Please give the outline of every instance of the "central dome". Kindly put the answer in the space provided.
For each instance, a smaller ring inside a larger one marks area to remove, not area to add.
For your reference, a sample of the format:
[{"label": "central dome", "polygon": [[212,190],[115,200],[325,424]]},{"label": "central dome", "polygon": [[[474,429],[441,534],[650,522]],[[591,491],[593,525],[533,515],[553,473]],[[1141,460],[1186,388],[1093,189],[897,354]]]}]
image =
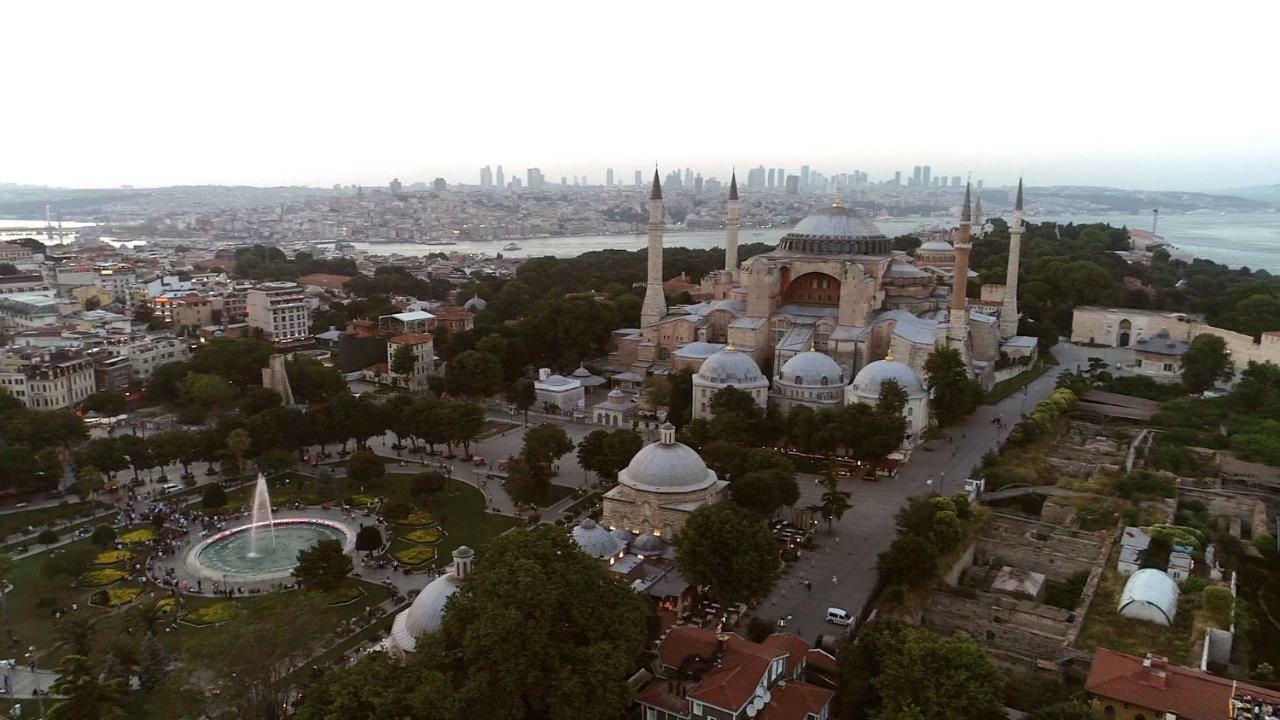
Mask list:
[{"label": "central dome", "polygon": [[805,217],[779,241],[778,249],[810,254],[883,255],[892,253],[891,242],[872,222],[837,201],[831,207],[818,210]]},{"label": "central dome", "polygon": [[704,489],[713,485],[717,480],[716,474],[708,468],[697,452],[685,445],[674,441],[674,427],[668,424],[662,427],[660,441],[646,446],[636,453],[627,467],[619,473],[618,482],[638,490],[660,493],[685,493]]},{"label": "central dome", "polygon": [[730,346],[708,357],[702,364],[697,374],[704,381],[721,385],[733,385],[740,388],[758,385],[767,386],[768,382],[751,356],[736,350]]}]

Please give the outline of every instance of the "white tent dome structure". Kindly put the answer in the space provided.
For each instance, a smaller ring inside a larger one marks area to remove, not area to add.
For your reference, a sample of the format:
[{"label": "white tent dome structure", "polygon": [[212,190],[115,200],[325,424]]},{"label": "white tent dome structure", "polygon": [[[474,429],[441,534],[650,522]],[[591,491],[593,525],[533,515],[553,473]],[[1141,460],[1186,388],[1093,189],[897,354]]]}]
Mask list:
[{"label": "white tent dome structure", "polygon": [[1123,617],[1155,623],[1164,626],[1172,625],[1177,611],[1179,592],[1177,585],[1165,572],[1152,568],[1143,568],[1133,573],[1125,584],[1119,603],[1118,611]]}]

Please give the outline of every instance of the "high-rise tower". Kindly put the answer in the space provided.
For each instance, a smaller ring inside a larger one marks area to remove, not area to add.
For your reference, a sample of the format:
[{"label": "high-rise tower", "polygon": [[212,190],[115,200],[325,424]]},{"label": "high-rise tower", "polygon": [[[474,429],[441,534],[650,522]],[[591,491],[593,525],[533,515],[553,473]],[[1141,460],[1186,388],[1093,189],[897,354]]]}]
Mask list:
[{"label": "high-rise tower", "polygon": [[724,271],[731,276],[737,275],[738,267],[738,244],[740,212],[738,190],[736,182],[736,171],[731,176],[727,206],[726,229],[725,262]]},{"label": "high-rise tower", "polygon": [[1012,223],[1010,227],[1010,243],[1003,301],[1000,317],[1000,337],[1007,339],[1017,334],[1019,318],[1017,298],[1021,238],[1023,233],[1023,183],[1020,177],[1017,190]]},{"label": "high-rise tower", "polygon": [[647,275],[645,295],[641,312],[641,328],[648,328],[665,317],[667,310],[663,285],[663,241],[664,215],[661,184],[657,169],[655,168],[649,204],[650,216],[648,226]]}]

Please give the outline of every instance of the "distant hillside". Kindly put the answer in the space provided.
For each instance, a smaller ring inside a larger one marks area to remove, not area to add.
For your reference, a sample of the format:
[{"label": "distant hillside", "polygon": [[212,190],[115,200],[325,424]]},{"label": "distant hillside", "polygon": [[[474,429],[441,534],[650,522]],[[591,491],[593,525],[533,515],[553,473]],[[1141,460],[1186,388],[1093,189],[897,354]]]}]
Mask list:
[{"label": "distant hillside", "polygon": [[1274,206],[1280,207],[1280,184],[1272,184],[1225,189],[1216,192],[1216,194],[1238,197],[1265,203]]},{"label": "distant hillside", "polygon": [[1187,212],[1198,210],[1208,210],[1224,212],[1253,212],[1269,209],[1272,204],[1253,199],[1195,192],[1128,190],[1097,186],[1045,186],[1028,189],[1028,195],[1034,198],[1045,198],[1066,200],[1088,205],[1102,212],[1138,213],[1159,207],[1162,211]]}]

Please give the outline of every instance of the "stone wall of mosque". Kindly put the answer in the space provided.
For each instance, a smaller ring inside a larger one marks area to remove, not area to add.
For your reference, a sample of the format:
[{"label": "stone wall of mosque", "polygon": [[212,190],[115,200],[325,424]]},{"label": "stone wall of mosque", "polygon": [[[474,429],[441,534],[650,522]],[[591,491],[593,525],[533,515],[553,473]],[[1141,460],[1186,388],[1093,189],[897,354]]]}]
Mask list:
[{"label": "stone wall of mosque", "polygon": [[661,537],[668,538],[679,534],[690,512],[662,506],[687,503],[710,504],[725,500],[725,491],[714,486],[698,491],[683,493],[657,493],[642,491],[619,483],[603,500],[600,523],[610,529],[624,528],[636,533],[649,533],[657,530]]}]

